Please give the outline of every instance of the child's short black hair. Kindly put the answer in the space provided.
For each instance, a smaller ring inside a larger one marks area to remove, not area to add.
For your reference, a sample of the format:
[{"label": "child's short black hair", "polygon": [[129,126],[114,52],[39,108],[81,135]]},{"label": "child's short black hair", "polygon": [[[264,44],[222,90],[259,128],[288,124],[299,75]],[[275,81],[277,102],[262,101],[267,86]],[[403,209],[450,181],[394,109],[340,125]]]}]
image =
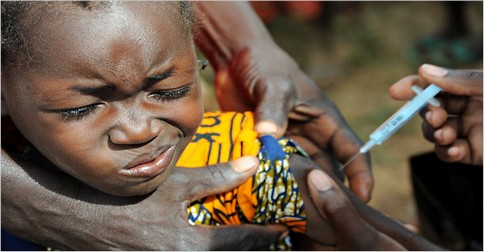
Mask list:
[{"label": "child's short black hair", "polygon": [[[61,4],[79,7],[89,11],[101,8],[107,8],[112,5],[112,2],[106,1],[84,1],[62,2],[11,1],[1,1],[1,58],[2,72],[14,64],[25,63],[29,62],[29,51],[32,45],[29,45],[28,35],[23,32],[25,24],[24,18],[39,16],[43,15],[42,10],[46,11],[51,4]],[[186,1],[179,2],[181,15],[184,21],[185,27],[188,31],[192,31],[195,21],[194,13],[191,2]],[[35,7],[43,7],[41,8],[33,8]]]}]

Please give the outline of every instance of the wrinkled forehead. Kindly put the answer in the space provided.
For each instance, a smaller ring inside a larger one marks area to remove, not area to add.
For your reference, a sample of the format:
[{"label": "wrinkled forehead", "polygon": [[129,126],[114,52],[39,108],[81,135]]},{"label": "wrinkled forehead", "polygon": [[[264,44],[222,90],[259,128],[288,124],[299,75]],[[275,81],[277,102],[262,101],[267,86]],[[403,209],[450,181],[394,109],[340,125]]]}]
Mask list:
[{"label": "wrinkled forehead", "polygon": [[189,27],[187,27],[181,12],[179,3],[162,1],[148,2],[95,2],[91,4],[82,3],[60,2],[39,3],[31,7],[29,12],[33,15],[28,18],[23,18],[24,33],[31,37],[26,39],[34,65],[48,67],[70,59],[81,62],[85,60],[93,62],[92,54],[104,57],[106,52],[117,50],[121,52],[125,50],[131,50],[132,55],[139,55],[141,60],[146,55],[160,54],[164,51],[174,50],[181,45],[181,41],[187,42],[192,40]]},{"label": "wrinkled forehead", "polygon": [[136,18],[153,16],[171,20],[183,21],[182,5],[178,2],[172,1],[151,1],[147,2],[141,1],[84,1],[78,2],[56,1],[45,2],[41,1],[24,3],[24,8],[19,8],[23,13],[21,16],[23,23],[32,25],[47,22],[63,23],[69,20],[84,17],[90,18],[116,14],[118,18],[126,18],[124,14],[131,12]]}]

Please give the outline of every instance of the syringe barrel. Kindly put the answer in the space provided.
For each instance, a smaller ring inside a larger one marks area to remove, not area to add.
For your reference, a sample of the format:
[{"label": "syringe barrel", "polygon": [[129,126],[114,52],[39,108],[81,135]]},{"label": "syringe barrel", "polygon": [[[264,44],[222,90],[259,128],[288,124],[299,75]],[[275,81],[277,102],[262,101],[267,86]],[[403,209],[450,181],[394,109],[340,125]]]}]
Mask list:
[{"label": "syringe barrel", "polygon": [[370,139],[374,141],[378,144],[381,144],[385,141],[399,129],[409,120],[425,106],[428,104],[431,99],[443,89],[433,84],[431,84],[424,90],[420,93],[416,95],[413,99],[408,102],[388,119],[378,128],[370,134]]}]

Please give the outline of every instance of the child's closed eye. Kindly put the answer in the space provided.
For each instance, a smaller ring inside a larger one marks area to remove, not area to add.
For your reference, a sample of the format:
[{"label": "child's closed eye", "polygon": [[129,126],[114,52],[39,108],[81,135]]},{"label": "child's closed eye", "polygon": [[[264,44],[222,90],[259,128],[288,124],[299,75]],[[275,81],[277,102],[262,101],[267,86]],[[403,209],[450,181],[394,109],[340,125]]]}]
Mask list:
[{"label": "child's closed eye", "polygon": [[92,113],[92,112],[101,105],[103,104],[100,103],[96,104],[92,104],[90,105],[77,108],[67,109],[60,110],[56,111],[63,119],[67,121],[80,120]]},{"label": "child's closed eye", "polygon": [[[79,121],[92,114],[95,110],[103,105],[103,103],[92,104],[76,108],[65,109],[55,110],[53,112],[57,113],[62,119],[68,122],[71,121]],[[191,89],[192,83],[179,88],[169,90],[157,91],[153,91],[148,95],[158,101],[164,102],[169,101],[174,101],[181,98],[185,97]]]},{"label": "child's closed eye", "polygon": [[157,91],[150,93],[150,96],[154,98],[158,101],[173,101],[184,97],[187,95],[191,88],[191,84],[189,84],[182,87],[176,89],[160,91]]}]

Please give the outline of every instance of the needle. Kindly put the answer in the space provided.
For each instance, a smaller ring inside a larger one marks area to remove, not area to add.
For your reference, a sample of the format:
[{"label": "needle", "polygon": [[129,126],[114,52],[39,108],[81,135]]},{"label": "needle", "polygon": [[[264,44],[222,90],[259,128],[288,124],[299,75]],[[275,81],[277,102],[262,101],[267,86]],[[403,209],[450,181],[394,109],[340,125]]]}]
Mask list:
[{"label": "needle", "polygon": [[433,84],[431,84],[424,90],[417,86],[412,86],[412,90],[417,94],[412,100],[408,102],[389,118],[374,131],[370,135],[370,139],[360,148],[359,152],[343,165],[340,167],[339,171],[341,171],[362,153],[367,153],[373,146],[382,144],[385,141],[391,136],[414,116],[425,106],[430,103],[435,106],[439,106],[439,102],[434,97],[443,89]]},{"label": "needle", "polygon": [[363,153],[361,152],[360,152],[355,155],[339,168],[339,171],[341,171],[354,160],[361,154]]}]

